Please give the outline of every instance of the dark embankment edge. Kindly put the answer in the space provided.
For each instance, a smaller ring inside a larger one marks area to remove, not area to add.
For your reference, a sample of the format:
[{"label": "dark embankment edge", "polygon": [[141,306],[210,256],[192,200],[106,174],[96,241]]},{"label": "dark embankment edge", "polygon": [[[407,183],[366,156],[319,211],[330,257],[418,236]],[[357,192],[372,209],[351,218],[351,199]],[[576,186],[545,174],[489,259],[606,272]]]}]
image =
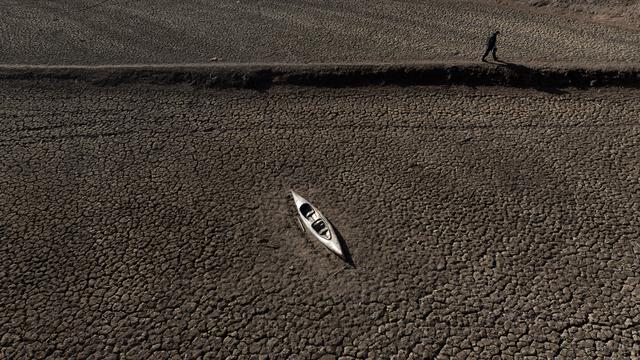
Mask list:
[{"label": "dark embankment edge", "polygon": [[201,87],[266,89],[275,85],[292,85],[322,87],[349,87],[379,85],[456,85],[479,86],[504,86],[541,89],[603,87],[640,87],[640,68],[613,68],[539,67],[505,63],[481,64],[431,64],[248,64],[134,65],[84,66],[38,66],[0,65],[0,80],[69,80],[86,82],[101,86],[110,86],[124,84],[151,84],[166,85],[187,84]]}]

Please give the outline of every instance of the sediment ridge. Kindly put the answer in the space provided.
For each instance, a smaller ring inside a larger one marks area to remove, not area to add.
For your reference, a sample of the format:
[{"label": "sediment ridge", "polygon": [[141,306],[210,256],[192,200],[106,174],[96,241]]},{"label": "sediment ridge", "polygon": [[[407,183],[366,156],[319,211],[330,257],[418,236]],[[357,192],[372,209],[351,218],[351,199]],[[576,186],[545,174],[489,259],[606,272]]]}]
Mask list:
[{"label": "sediment ridge", "polygon": [[44,66],[30,65],[0,65],[0,80],[70,80],[87,82],[101,86],[110,86],[135,83],[168,85],[187,84],[200,87],[221,88],[245,88],[266,89],[275,85],[289,85],[323,87],[351,87],[377,85],[456,85],[479,86],[507,86],[523,88],[543,88],[630,87],[635,88],[640,87],[640,67],[608,68],[598,68],[563,66],[553,67],[524,65],[504,62],[483,64],[462,63],[434,63],[356,64],[352,63],[338,64],[203,64],[167,65]]}]

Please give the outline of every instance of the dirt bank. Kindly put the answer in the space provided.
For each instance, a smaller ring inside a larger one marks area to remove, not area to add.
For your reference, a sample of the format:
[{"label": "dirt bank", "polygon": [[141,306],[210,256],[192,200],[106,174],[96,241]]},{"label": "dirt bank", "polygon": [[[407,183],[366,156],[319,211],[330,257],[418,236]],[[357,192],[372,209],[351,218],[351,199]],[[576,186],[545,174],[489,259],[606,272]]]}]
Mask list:
[{"label": "dirt bank", "polygon": [[621,87],[640,87],[640,69],[631,67],[602,69],[590,68],[530,66],[508,63],[476,64],[458,62],[451,64],[424,63],[396,64],[308,64],[304,65],[268,64],[179,65],[73,66],[0,66],[0,80],[76,80],[103,86],[125,84],[162,84],[166,85],[187,84],[200,87],[219,88],[231,87],[265,89],[275,85],[299,85],[321,87],[346,87],[376,85],[433,85],[508,86],[524,88],[560,88],[575,87],[579,88],[612,86]]}]

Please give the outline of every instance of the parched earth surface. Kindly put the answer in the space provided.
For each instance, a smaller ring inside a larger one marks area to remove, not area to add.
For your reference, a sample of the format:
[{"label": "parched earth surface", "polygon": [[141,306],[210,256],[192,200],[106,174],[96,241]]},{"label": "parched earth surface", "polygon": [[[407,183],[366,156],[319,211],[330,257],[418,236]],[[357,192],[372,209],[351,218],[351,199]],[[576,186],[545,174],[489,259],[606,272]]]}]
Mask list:
[{"label": "parched earth surface", "polygon": [[[344,359],[421,359],[427,357],[583,357],[628,358],[640,355],[640,115],[639,91],[610,89],[550,94],[531,90],[453,87],[393,87],[332,89],[276,87],[264,92],[245,90],[203,90],[184,87],[127,86],[102,89],[84,84],[6,81],[0,85],[0,198],[0,353],[2,358],[191,359],[197,358]],[[321,209],[341,232],[356,266],[350,267],[316,243],[305,238],[295,223],[289,189],[295,189]]]},{"label": "parched earth surface", "polygon": [[[589,20],[628,28],[636,31],[640,29],[640,0],[515,0],[516,3],[537,7],[542,10],[546,10],[556,13],[560,10],[582,18],[588,21]],[[512,5],[513,0],[501,0]]]},{"label": "parched earth surface", "polygon": [[50,0],[44,1],[0,0],[0,64],[109,64],[132,63],[200,63],[212,60],[230,62],[339,62],[440,60],[479,60],[488,34],[498,28],[504,33],[498,44],[500,55],[511,61],[525,63],[627,64],[640,62],[640,31],[591,22],[587,19],[563,15],[559,8],[538,9],[518,1],[492,0],[355,0],[351,1],[327,0],[226,0],[214,1],[192,0],[181,1],[155,0],[124,1],[96,0]]}]

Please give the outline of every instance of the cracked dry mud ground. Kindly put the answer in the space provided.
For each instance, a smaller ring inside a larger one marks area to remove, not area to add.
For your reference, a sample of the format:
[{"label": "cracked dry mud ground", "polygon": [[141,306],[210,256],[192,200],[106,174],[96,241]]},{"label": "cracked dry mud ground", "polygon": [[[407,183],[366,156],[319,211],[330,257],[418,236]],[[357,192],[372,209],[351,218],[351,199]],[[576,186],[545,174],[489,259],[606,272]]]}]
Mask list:
[{"label": "cracked dry mud ground", "polygon": [[[640,92],[632,90],[571,91],[563,95],[501,88],[434,87],[323,89],[277,87],[265,92],[140,86],[100,88],[79,84],[13,81],[0,84],[4,101],[0,114],[0,353],[5,358],[197,358],[258,358],[268,353],[272,359],[388,358],[534,356],[630,358],[640,352],[639,215]],[[316,243],[303,239],[294,221],[290,187],[313,201],[342,232],[357,266],[350,269]]]},{"label": "cracked dry mud ground", "polygon": [[498,54],[509,61],[532,63],[576,63],[582,65],[637,64],[640,60],[640,32],[602,25],[561,15],[550,10],[541,12],[529,7],[514,6],[510,1],[460,0],[399,1],[379,0],[263,0],[172,1],[148,0],[126,1],[74,0],[24,1],[5,0],[0,6],[3,21],[0,25],[0,63],[33,64],[90,64],[206,62],[215,57],[227,62],[361,62],[435,60],[480,60],[487,36],[498,27],[502,32]]}]

